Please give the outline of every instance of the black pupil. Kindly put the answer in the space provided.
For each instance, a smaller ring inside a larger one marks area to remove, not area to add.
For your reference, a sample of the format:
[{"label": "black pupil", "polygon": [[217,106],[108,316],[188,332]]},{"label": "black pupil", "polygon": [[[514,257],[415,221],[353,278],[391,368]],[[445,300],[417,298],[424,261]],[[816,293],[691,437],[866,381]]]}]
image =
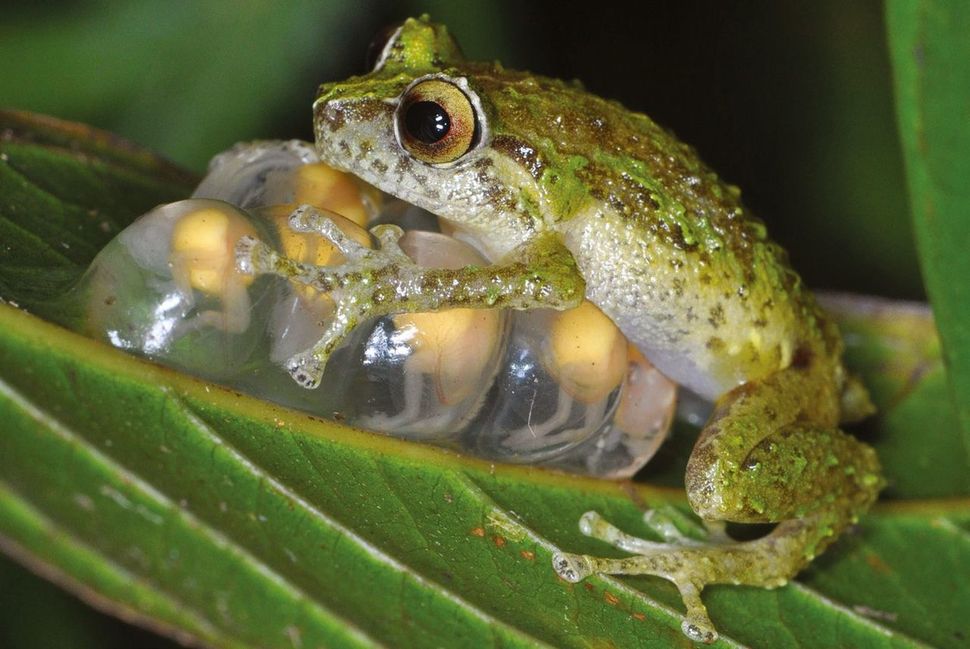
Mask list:
[{"label": "black pupil", "polygon": [[428,101],[420,101],[410,105],[407,109],[405,117],[405,125],[410,135],[421,142],[431,145],[446,136],[450,128],[450,119],[445,109],[436,102]]}]

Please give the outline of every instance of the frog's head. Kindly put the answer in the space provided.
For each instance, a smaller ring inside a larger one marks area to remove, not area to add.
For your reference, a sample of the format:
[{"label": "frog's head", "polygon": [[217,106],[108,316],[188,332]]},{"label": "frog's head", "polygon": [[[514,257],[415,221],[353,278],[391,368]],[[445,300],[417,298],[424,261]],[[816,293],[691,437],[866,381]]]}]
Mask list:
[{"label": "frog's head", "polygon": [[[500,64],[468,62],[444,26],[433,24],[425,18],[408,20],[392,32],[379,52],[373,70],[364,75],[322,86],[313,110],[318,151],[325,162],[353,174],[384,191],[426,209],[457,224],[489,233],[499,223],[509,231],[498,235],[521,240],[545,217],[539,205],[540,175],[535,168],[536,150],[528,136],[508,137],[511,129],[549,119],[544,109],[521,112],[523,95],[543,96],[535,76],[506,70]],[[510,240],[495,246],[504,249],[519,242]]]},{"label": "frog's head", "polygon": [[371,44],[377,55],[372,71],[365,75],[322,86],[313,108],[318,148],[327,161],[361,170],[376,164],[378,169],[417,165],[427,169],[451,169],[468,159],[468,154],[487,140],[486,125],[481,99],[457,69],[464,61],[458,46],[444,27],[421,18],[407,20],[387,37],[386,42]]}]

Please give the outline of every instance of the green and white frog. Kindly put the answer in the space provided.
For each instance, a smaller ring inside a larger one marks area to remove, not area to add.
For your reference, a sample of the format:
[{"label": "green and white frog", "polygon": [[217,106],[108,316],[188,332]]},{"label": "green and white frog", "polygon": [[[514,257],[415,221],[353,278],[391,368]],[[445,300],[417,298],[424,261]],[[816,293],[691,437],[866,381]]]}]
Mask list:
[{"label": "green and white frog", "polygon": [[630,537],[590,512],[581,519],[581,531],[634,554],[631,558],[609,559],[561,553],[554,557],[554,570],[572,583],[592,573],[659,575],[677,584],[687,608],[683,629],[692,639],[710,642],[717,638],[699,594],[710,583],[782,586],[872,505],[883,483],[875,451],[838,429],[841,423],[863,417],[872,410],[865,389],[844,369],[840,334],[788,264],[784,251],[767,237],[764,226],[741,203],[738,189],[720,180],[691,149],[648,118],[569,83],[503,68],[499,63],[467,62],[445,28],[425,18],[408,20],[389,36],[371,73],[323,86],[313,108],[317,147],[323,161],[439,216],[464,240],[474,243],[494,264],[450,270],[419,268],[398,248],[399,228],[382,225],[373,230],[381,248],[372,251],[349,239],[325,217],[311,209],[297,210],[289,222],[294,229],[317,232],[332,240],[350,261],[340,267],[318,267],[286,258],[262,242],[247,236],[237,247],[237,262],[243,272],[279,274],[335,296],[338,312],[323,339],[288,363],[292,376],[305,387],[316,387],[329,355],[358,323],[378,315],[456,308],[570,309],[586,298],[595,303],[662,372],[716,405],[690,457],[686,474],[687,498],[704,521],[779,522],[769,536],[739,543],[717,533],[702,543],[670,531],[663,544]]}]

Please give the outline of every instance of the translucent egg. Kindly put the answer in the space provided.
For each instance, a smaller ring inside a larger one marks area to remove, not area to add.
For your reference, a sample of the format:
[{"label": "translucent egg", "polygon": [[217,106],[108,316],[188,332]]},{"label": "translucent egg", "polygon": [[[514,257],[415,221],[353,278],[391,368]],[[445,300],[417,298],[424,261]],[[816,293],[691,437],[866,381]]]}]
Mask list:
[{"label": "translucent egg", "polygon": [[480,415],[466,436],[466,446],[484,456],[512,462],[550,465],[579,472],[616,477],[632,475],[656,450],[668,430],[676,392],[675,386],[647,362],[605,315],[589,301],[569,311],[538,310],[514,313],[509,345],[491,394]]},{"label": "translucent egg", "polygon": [[677,386],[648,362],[636,348],[627,344],[628,355],[626,372],[614,411],[600,428],[567,451],[544,464],[579,473],[615,479],[632,477],[657,451],[669,432],[675,410]]},{"label": "translucent egg", "polygon": [[495,383],[495,389],[472,436],[481,454],[511,461],[537,463],[560,455],[596,432],[615,408],[626,364],[626,341],[611,322],[591,303],[585,302],[579,307],[565,312],[538,310],[515,313],[512,332],[502,370]]},{"label": "translucent egg", "polygon": [[366,226],[379,212],[382,193],[353,176],[323,164],[319,160],[312,145],[301,141],[264,141],[240,144],[214,157],[210,163],[207,175],[193,193],[192,198],[218,199],[247,210],[276,206],[276,211],[285,212],[284,218],[298,205],[307,204],[337,213],[360,226]]},{"label": "translucent egg", "polygon": [[314,345],[337,313],[332,296],[277,276],[252,277],[236,271],[235,247],[241,236],[256,236],[293,261],[330,267],[346,261],[337,248],[319,234],[292,231],[287,220],[297,205],[313,205],[355,241],[372,248],[374,240],[362,226],[391,222],[407,230],[399,245],[419,266],[453,268],[490,263],[473,246],[441,233],[435,216],[402,201],[383,195],[350,176],[319,163],[311,146],[300,142],[261,142],[238,146],[216,157],[192,199],[160,207],[139,218],[100,253],[67,301],[84,302],[87,332],[116,346],[278,403],[399,437],[448,445],[490,459],[552,466],[603,477],[629,477],[653,455],[669,428],[677,389],[631,346],[615,325],[590,302],[565,312],[458,309],[388,316],[360,324],[329,359],[319,389],[305,390],[284,370],[288,359]]},{"label": "translucent egg", "polygon": [[[509,314],[503,310],[450,309],[431,313],[410,313],[381,318],[360,328],[367,332],[350,345],[346,360],[341,362],[339,381],[349,381],[354,387],[342,404],[342,412],[346,421],[370,429],[408,438],[442,443],[456,441],[461,432],[478,413],[498,370],[508,330]],[[427,267],[458,268],[471,264],[481,264],[485,261],[470,246],[436,233],[409,230],[400,241],[401,248],[420,265]],[[331,361],[322,381],[325,386],[335,366]]]},{"label": "translucent egg", "polygon": [[235,267],[234,244],[242,235],[266,235],[243,211],[220,201],[188,200],[164,205],[145,214],[118,235],[97,256],[68,300],[83,300],[87,305],[83,326],[88,333],[132,352],[160,360],[188,372],[216,380],[229,380],[246,364],[259,342],[259,322],[266,319],[267,290],[272,282],[239,273]]}]

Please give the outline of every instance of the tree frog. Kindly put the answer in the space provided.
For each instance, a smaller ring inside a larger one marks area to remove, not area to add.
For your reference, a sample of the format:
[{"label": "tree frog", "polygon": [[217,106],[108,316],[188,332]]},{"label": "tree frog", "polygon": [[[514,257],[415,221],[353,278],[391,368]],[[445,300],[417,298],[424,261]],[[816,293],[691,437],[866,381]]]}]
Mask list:
[{"label": "tree frog", "polygon": [[707,584],[727,583],[774,587],[784,584],[871,505],[883,483],[875,451],[840,430],[840,423],[860,418],[872,409],[864,388],[844,369],[840,334],[789,265],[784,251],[767,237],[764,225],[742,205],[738,189],[722,181],[686,146],[647,117],[589,93],[579,85],[465,59],[445,28],[424,18],[408,20],[389,36],[369,74],[322,86],[314,106],[315,143],[322,161],[441,217],[458,237],[474,244],[492,263],[455,269],[419,269],[397,246],[401,231],[392,225],[373,228],[379,249],[361,247],[313,209],[298,209],[289,222],[295,230],[316,232],[330,239],[350,261],[339,267],[320,267],[290,259],[251,236],[237,244],[237,266],[244,272],[278,274],[334,295],[338,314],[320,342],[289,360],[289,373],[304,387],[316,387],[328,356],[358,323],[377,315],[456,308],[570,309],[586,298],[596,304],[659,370],[715,405],[688,462],[685,481],[689,504],[704,521],[779,522],[769,536],[738,543],[719,533],[700,543],[668,527],[664,543],[625,535],[591,511],[580,520],[581,531],[634,555],[618,560],[557,552],[552,566],[562,579],[574,583],[593,573],[658,575],[676,584],[687,607],[683,630],[693,639],[711,643],[717,636],[699,594]]}]

